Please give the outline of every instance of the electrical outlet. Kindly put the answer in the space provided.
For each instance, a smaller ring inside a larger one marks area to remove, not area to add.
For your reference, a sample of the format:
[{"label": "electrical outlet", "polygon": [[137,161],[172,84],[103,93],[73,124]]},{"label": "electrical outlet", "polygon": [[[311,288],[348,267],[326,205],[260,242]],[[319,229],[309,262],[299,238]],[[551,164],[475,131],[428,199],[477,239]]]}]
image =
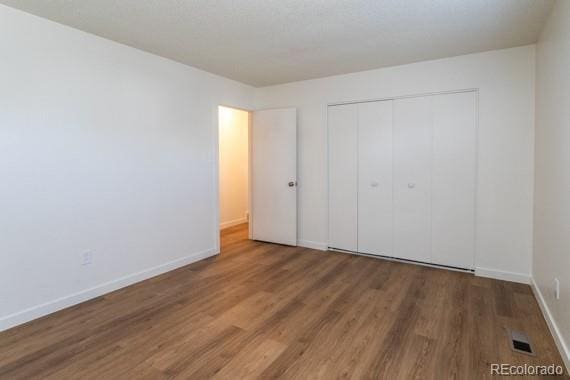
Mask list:
[{"label": "electrical outlet", "polygon": [[90,251],[84,251],[82,255],[81,265],[83,265],[83,266],[92,264],[93,260],[93,253]]},{"label": "electrical outlet", "polygon": [[555,278],[554,281],[554,295],[555,299],[559,300],[560,298],[560,283],[558,278]]}]

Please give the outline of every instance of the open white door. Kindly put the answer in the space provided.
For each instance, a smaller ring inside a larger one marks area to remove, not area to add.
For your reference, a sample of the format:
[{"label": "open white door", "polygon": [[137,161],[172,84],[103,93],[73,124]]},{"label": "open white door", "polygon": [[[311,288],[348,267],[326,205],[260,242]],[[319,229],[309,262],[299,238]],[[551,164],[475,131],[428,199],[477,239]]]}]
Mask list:
[{"label": "open white door", "polygon": [[295,246],[297,242],[297,186],[296,169],[297,165],[296,130],[296,108],[290,108],[253,111],[252,134],[251,139],[252,145],[251,172],[252,178],[251,185],[251,217],[252,239],[257,240]]}]

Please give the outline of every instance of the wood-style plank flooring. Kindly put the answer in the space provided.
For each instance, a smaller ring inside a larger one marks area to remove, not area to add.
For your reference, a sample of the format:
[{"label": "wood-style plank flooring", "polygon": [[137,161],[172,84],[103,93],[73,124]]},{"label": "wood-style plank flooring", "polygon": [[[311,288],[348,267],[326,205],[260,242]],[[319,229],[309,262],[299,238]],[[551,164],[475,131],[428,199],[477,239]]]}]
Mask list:
[{"label": "wood-style plank flooring", "polygon": [[[222,254],[179,269],[4,332],[0,334],[0,379],[207,379],[284,378],[315,379],[358,378],[383,379],[490,379],[490,363],[561,364],[561,360],[530,288],[524,285],[481,278],[468,274],[345,254],[275,245],[247,240],[247,225],[241,225],[222,232]],[[508,328],[525,330],[531,337],[537,352],[535,357],[514,353],[510,350],[506,332]]]}]

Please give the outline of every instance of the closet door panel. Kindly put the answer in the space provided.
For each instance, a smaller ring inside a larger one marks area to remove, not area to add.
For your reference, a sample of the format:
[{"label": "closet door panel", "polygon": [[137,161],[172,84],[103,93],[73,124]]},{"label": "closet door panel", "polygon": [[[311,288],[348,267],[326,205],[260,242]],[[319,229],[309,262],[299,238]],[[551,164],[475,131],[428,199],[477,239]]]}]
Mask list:
[{"label": "closet door panel", "polygon": [[393,101],[361,102],[358,107],[358,251],[362,253],[392,256],[392,105]]},{"label": "closet door panel", "polygon": [[431,191],[431,158],[432,122],[431,97],[414,97],[416,98],[399,99],[394,101],[393,151],[394,169],[394,256],[405,259],[426,262],[431,262],[431,218],[430,213]]},{"label": "closet door panel", "polygon": [[329,159],[329,247],[334,248],[353,251],[357,251],[357,203],[358,143],[358,104],[353,104],[328,107]]},{"label": "closet door panel", "polygon": [[474,264],[475,230],[475,200],[476,136],[476,105],[474,92],[461,93],[433,96],[434,133],[433,140],[432,208],[432,259],[434,263],[464,268],[472,269]]}]

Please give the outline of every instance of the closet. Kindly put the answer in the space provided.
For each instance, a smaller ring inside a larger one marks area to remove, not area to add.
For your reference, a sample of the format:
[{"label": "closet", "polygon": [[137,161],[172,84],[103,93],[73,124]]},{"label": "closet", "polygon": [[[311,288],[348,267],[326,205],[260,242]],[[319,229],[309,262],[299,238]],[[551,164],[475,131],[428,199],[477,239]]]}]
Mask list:
[{"label": "closet", "polygon": [[328,106],[329,160],[329,244],[330,248],[461,268],[472,269],[474,264],[475,238],[476,164],[476,91],[450,93]]}]

